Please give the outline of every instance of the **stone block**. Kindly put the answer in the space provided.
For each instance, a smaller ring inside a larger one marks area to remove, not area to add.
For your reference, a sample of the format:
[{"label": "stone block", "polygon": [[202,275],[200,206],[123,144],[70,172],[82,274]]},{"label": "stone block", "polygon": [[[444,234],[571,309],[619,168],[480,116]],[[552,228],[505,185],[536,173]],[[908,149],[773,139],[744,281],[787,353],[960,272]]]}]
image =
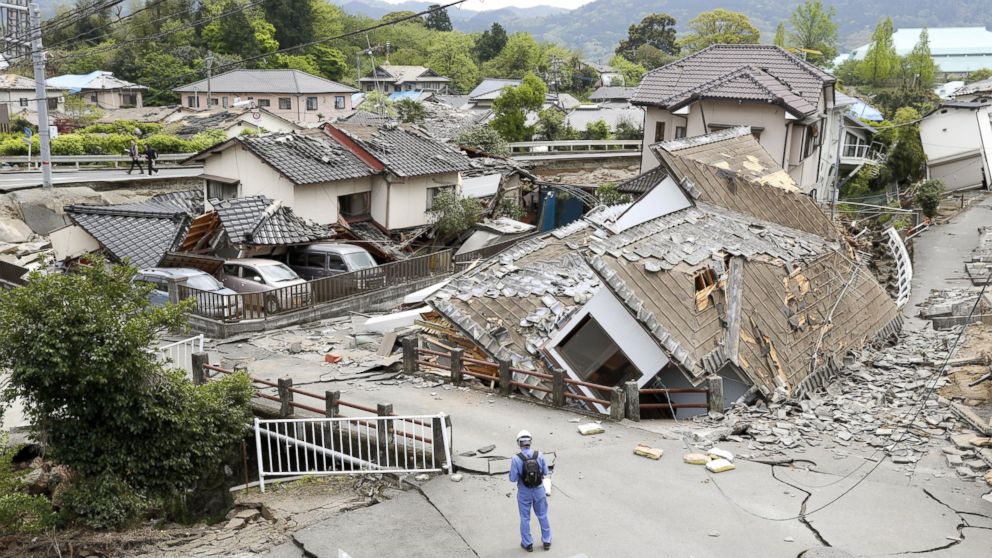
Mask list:
[{"label": "stone block", "polygon": [[659,448],[653,448],[649,446],[642,444],[638,444],[633,451],[635,455],[643,456],[655,460],[659,460],[663,454],[663,450]]}]

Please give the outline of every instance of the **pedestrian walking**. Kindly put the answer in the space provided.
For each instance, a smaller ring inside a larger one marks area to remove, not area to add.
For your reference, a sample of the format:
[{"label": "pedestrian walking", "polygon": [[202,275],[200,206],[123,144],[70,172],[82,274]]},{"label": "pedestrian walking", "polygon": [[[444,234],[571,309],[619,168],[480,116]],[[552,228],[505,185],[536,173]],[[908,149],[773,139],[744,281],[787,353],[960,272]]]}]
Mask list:
[{"label": "pedestrian walking", "polygon": [[547,513],[548,509],[546,481],[550,474],[543,455],[531,449],[532,436],[527,430],[521,430],[516,439],[520,452],[512,458],[509,476],[510,481],[517,483],[517,498],[520,523],[521,547],[528,552],[533,552],[533,542],[530,524],[531,509],[533,509],[541,528],[541,538],[545,551],[551,548],[551,531]]},{"label": "pedestrian walking", "polygon": [[131,174],[136,165],[139,170],[139,174],[144,174],[140,156],[136,141],[132,138],[128,150],[131,160],[131,164],[126,174]]},{"label": "pedestrian walking", "polygon": [[157,158],[157,152],[150,144],[146,143],[145,146],[145,154],[147,163],[148,173],[150,176],[159,170],[155,168],[155,161]]}]

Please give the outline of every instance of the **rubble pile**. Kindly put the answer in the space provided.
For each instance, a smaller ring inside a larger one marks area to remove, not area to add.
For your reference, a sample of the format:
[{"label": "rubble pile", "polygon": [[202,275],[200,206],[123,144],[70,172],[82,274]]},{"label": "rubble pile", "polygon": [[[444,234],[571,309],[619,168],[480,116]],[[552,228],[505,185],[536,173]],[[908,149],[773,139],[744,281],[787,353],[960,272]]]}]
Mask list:
[{"label": "rubble pile", "polygon": [[925,331],[905,334],[898,345],[877,349],[867,349],[843,367],[839,376],[822,392],[803,400],[788,399],[783,391],[776,391],[768,404],[762,401],[750,406],[739,403],[724,414],[713,414],[696,419],[706,427],[692,432],[696,442],[705,446],[724,440],[742,443],[759,457],[786,452],[802,452],[815,447],[832,452],[837,460],[854,454],[875,453],[888,455],[893,463],[907,466],[908,471],[933,446],[942,448],[951,466],[963,480],[983,476],[992,464],[992,451],[971,445],[971,440],[983,441],[955,416],[949,406],[949,401],[936,393],[949,379],[934,374],[948,356],[947,349],[959,331]]},{"label": "rubble pile", "polygon": [[985,292],[980,303],[976,308],[976,301],[981,289],[975,289],[952,289],[934,290],[921,306],[920,317],[932,321],[934,329],[944,329],[951,327],[979,321],[992,310],[992,292]]}]

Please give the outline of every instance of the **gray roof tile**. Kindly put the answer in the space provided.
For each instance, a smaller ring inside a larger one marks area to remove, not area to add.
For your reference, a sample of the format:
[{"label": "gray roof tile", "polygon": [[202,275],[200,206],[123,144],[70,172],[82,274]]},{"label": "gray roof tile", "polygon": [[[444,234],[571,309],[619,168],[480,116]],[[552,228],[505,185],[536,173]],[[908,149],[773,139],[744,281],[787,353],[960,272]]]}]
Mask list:
[{"label": "gray roof tile", "polygon": [[[242,93],[307,94],[330,93],[356,93],[357,89],[297,70],[281,69],[242,69],[227,72],[211,78],[210,85],[213,93]],[[177,92],[207,92],[207,80],[205,79],[172,89]]]},{"label": "gray roof tile", "polygon": [[431,174],[460,172],[471,169],[469,158],[461,152],[433,138],[418,128],[400,126],[394,123],[387,123],[382,125],[345,122],[333,126],[345,133],[363,148],[384,164],[389,171],[399,176],[407,177]]},{"label": "gray roof tile", "polygon": [[335,181],[374,175],[375,172],[350,151],[341,146],[330,138],[320,135],[305,135],[289,133],[280,133],[261,136],[244,136],[237,138],[240,143],[280,173],[299,185]]},{"label": "gray roof tile", "polygon": [[296,215],[290,208],[263,196],[251,196],[220,201],[212,200],[211,203],[220,218],[222,224],[232,242],[259,245],[286,245],[303,244],[334,237],[334,232],[328,228],[308,221]]}]

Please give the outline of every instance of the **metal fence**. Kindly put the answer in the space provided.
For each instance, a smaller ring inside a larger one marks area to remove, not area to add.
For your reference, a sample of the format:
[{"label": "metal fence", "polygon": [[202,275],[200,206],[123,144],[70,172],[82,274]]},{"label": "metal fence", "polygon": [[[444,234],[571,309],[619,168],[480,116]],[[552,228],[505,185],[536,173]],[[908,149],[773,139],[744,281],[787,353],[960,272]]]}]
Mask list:
[{"label": "metal fence", "polygon": [[302,284],[270,290],[262,293],[221,294],[204,291],[178,284],[178,297],[182,299],[193,298],[196,302],[193,312],[200,316],[230,322],[259,319],[283,313],[312,307],[357,295],[369,293],[437,275],[449,274],[452,270],[452,259],[450,250],[390,263],[375,267],[319,279]]},{"label": "metal fence", "polygon": [[[92,166],[111,166],[116,169],[122,164],[130,164],[131,160],[129,155],[64,155],[50,157],[52,167],[61,166],[74,166],[79,170],[83,165]],[[4,156],[3,161],[11,164],[20,163],[27,164],[29,168],[38,168],[41,158],[36,155],[32,157],[22,156]],[[159,154],[156,163],[179,163],[195,154]]]},{"label": "metal fence", "polygon": [[175,366],[184,370],[188,373],[192,373],[193,366],[192,355],[203,351],[204,334],[201,334],[196,336],[156,348],[156,352],[163,361],[173,363]]},{"label": "metal fence", "polygon": [[640,151],[642,146],[642,140],[562,140],[560,141],[543,141],[515,142],[509,144],[511,155],[561,153],[594,153],[612,151]]},{"label": "metal fence", "polygon": [[413,473],[451,471],[450,426],[444,413],[436,415],[388,417],[280,419],[262,420],[255,418],[255,434],[260,490],[265,491],[265,477],[383,473]]}]

